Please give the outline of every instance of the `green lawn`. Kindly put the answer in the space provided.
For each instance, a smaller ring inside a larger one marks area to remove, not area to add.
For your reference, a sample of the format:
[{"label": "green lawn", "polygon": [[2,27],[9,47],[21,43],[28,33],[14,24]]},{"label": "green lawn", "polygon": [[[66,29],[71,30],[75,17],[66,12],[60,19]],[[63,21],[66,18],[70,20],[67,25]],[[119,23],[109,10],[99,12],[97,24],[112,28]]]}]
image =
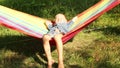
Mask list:
[{"label": "green lawn", "polygon": [[[95,21],[87,27],[74,37],[71,41],[67,42],[64,46],[64,60],[65,68],[120,68],[120,22],[120,13],[120,6],[117,6],[117,7],[110,11],[106,13],[100,17]],[[0,68],[46,68],[46,57],[45,57],[42,43],[41,39],[32,38],[25,35],[16,31],[12,30],[2,26],[0,26]],[[64,13],[67,17],[67,19],[70,19],[77,14],[83,11],[94,4],[100,0],[54,0],[47,1],[49,0],[0,0],[0,4],[7,6],[14,9],[44,18],[53,19],[55,14],[60,13]],[[57,52],[54,46],[52,46],[52,55],[56,62],[56,64],[53,65],[53,68],[57,68],[57,57]]]}]

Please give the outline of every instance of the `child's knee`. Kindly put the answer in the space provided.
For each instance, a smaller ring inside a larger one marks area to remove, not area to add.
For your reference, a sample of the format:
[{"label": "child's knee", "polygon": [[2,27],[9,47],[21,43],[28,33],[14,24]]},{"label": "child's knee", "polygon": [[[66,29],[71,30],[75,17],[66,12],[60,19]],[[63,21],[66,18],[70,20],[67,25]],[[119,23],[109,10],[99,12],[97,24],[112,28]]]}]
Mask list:
[{"label": "child's knee", "polygon": [[60,13],[55,16],[56,18],[60,17],[65,18],[65,15]]},{"label": "child's knee", "polygon": [[67,22],[67,20],[65,16],[66,15],[61,14],[57,14],[55,17],[55,21],[56,23],[61,22],[61,23],[66,22]]},{"label": "child's knee", "polygon": [[63,35],[62,34],[58,34],[54,36],[55,41],[56,40],[61,39]]},{"label": "child's knee", "polygon": [[43,38],[44,41],[47,41],[48,39],[48,41],[52,38],[48,35],[44,35]]}]

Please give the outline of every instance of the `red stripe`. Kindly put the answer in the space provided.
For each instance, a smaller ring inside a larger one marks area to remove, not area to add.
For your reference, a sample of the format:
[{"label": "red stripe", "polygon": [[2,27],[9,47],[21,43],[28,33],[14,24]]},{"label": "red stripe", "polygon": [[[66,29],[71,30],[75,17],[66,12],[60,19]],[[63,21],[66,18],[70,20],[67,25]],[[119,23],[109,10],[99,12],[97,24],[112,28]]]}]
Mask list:
[{"label": "red stripe", "polygon": [[119,4],[120,4],[120,0],[117,0],[110,5],[104,10],[93,17],[87,21],[86,21],[84,25],[83,25],[79,28],[72,32],[70,32],[67,34],[62,38],[63,42],[64,43],[65,43],[72,38],[77,34],[84,28],[88,25],[93,21],[103,14],[104,13],[113,8]]},{"label": "red stripe", "polygon": [[89,11],[97,6],[101,3],[102,3],[103,0],[101,0],[101,1],[97,3],[93,6],[89,8],[81,13],[77,15],[79,17],[85,14]]},{"label": "red stripe", "polygon": [[17,31],[25,34],[36,38],[42,38],[29,33],[19,29],[19,28],[14,27],[8,24],[5,24],[4,21],[0,20],[0,25],[1,25],[5,26],[9,28]]}]

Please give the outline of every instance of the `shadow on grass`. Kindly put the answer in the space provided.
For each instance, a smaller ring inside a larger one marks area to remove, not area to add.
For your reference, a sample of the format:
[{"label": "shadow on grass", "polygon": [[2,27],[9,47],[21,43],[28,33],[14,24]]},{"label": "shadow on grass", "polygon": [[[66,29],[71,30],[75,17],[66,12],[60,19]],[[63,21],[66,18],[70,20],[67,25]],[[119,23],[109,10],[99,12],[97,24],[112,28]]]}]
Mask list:
[{"label": "shadow on grass", "polygon": [[116,20],[120,17],[119,12],[120,14],[120,9],[119,11],[120,5],[117,6],[111,10],[106,13],[111,14],[111,16],[110,17],[115,19]]},{"label": "shadow on grass", "polygon": [[83,68],[77,65],[70,65],[69,68]]},{"label": "shadow on grass", "polygon": [[108,27],[96,29],[97,28],[90,30],[86,30],[85,33],[88,33],[94,31],[101,31],[105,34],[103,35],[112,35],[119,36],[120,34],[120,26],[114,26],[116,27],[109,26]]},{"label": "shadow on grass", "polygon": [[108,27],[104,29],[101,29],[101,31],[103,31],[105,35],[113,35],[117,36],[120,35],[120,26],[115,26],[117,27]]},{"label": "shadow on grass", "polygon": [[[10,65],[9,63],[10,67],[12,63],[13,64],[12,68],[17,68],[14,66],[18,65],[16,66],[19,68],[21,62],[23,62],[26,58],[27,57],[32,57],[35,61],[36,62],[40,64],[41,65],[46,66],[46,62],[45,64],[42,60],[47,61],[46,57],[44,55],[44,51],[43,46],[42,39],[37,39],[25,36],[7,36],[3,37],[0,37],[0,50],[5,49],[5,50],[9,50],[16,53],[20,55],[21,56],[11,56],[10,58],[8,54],[8,57],[4,58],[4,60],[5,58],[4,63],[6,62],[6,63],[10,61]],[[50,47],[53,48],[50,50],[54,51],[55,50],[55,46]],[[41,57],[42,59],[43,60],[40,59]],[[8,64],[7,65],[8,67]]]}]

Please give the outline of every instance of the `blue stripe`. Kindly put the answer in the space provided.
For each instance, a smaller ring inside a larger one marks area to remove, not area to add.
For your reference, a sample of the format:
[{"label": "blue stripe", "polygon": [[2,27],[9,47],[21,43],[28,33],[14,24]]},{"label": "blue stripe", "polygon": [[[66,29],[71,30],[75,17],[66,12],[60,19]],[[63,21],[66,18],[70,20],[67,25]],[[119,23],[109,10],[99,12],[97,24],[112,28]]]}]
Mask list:
[{"label": "blue stripe", "polygon": [[37,26],[34,27],[33,23],[31,26],[31,24],[17,18],[7,14],[8,13],[0,12],[3,17],[8,17],[8,18],[13,20],[11,21],[18,21],[14,23],[21,25],[23,24],[21,23],[26,24],[23,26],[27,26],[27,28],[34,30],[41,31],[42,33],[46,33],[48,31],[46,30],[45,30],[40,27],[35,27]]},{"label": "blue stripe", "polygon": [[90,15],[85,18],[80,20],[81,21],[77,24],[75,24],[77,25],[69,30],[71,30],[77,27],[78,26],[79,26],[84,23],[85,23],[85,21],[89,20],[91,18],[105,9],[112,3],[116,1],[114,0],[110,0],[109,2],[97,9],[95,10],[97,11],[95,11]]},{"label": "blue stripe", "polygon": [[6,18],[0,18],[0,20],[4,21],[4,25],[5,24],[9,25],[8,24],[11,26],[15,26],[14,27],[24,31],[25,32],[32,34],[38,37],[41,37],[42,34],[41,33],[37,33],[33,31],[28,29],[26,31],[26,28],[20,26],[15,24],[12,23],[14,22],[4,19]]}]

